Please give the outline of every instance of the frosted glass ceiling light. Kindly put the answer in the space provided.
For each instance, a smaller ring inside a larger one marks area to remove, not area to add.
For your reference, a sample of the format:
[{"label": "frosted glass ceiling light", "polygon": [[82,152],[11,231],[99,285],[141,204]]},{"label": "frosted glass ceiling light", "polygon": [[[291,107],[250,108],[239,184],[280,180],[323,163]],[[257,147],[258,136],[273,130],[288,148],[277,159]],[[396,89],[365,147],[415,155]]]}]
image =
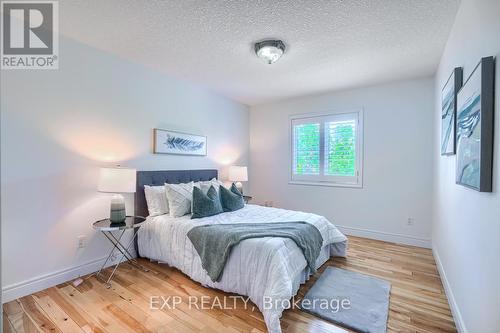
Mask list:
[{"label": "frosted glass ceiling light", "polygon": [[280,40],[266,40],[259,42],[255,43],[254,49],[257,56],[265,61],[269,64],[276,62],[283,54],[285,50],[285,44]]}]

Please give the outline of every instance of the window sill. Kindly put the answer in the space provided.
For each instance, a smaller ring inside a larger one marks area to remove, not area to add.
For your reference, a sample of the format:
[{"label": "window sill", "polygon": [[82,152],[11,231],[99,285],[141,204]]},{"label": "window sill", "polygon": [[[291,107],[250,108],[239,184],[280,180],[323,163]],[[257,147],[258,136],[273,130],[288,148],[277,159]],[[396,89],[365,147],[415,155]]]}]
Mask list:
[{"label": "window sill", "polygon": [[321,182],[301,181],[296,181],[292,180],[288,182],[288,184],[293,185],[317,186],[335,187],[354,188],[363,188],[363,184],[347,184],[341,183],[325,182]]}]

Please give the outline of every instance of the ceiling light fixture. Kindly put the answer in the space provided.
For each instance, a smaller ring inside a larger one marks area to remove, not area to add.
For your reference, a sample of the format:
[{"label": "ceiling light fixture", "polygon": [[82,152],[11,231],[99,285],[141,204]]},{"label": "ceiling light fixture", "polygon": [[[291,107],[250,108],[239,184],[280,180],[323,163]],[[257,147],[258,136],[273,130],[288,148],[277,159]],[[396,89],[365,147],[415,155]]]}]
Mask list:
[{"label": "ceiling light fixture", "polygon": [[255,43],[254,47],[256,55],[260,58],[267,62],[265,63],[271,64],[277,61],[283,54],[285,50],[285,44],[280,40],[265,40],[260,42]]}]

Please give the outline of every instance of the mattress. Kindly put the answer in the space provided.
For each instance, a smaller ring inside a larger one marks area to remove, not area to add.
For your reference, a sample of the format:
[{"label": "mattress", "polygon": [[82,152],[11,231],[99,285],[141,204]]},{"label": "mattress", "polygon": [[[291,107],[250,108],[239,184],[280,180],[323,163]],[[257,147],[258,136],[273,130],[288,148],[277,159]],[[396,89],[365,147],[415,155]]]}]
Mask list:
[{"label": "mattress", "polygon": [[263,314],[268,331],[272,333],[280,333],[281,329],[279,320],[286,305],[283,301],[291,299],[297,292],[300,284],[305,282],[310,275],[307,263],[300,248],[291,239],[271,237],[248,239],[234,247],[226,263],[221,281],[213,282],[202,267],[200,257],[187,236],[190,229],[196,226],[210,224],[245,223],[265,223],[299,221],[304,221],[313,225],[319,230],[323,238],[323,247],[316,263],[318,268],[331,256],[345,256],[347,239],[337,228],[324,217],[315,214],[254,205],[247,205],[239,210],[199,219],[192,219],[189,214],[179,218],[172,218],[167,215],[149,217],[138,232],[138,248],[140,256],[164,263],[177,268],[204,286],[242,295],[248,296]]}]

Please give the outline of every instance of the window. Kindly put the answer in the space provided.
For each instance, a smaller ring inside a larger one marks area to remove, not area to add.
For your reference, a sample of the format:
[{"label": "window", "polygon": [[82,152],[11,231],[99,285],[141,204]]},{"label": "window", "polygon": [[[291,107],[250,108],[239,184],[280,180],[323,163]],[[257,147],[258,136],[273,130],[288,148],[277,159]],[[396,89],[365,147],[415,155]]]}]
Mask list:
[{"label": "window", "polygon": [[291,118],[291,155],[292,160],[291,183],[339,186],[362,187],[362,136],[363,132],[362,111],[355,112],[332,114],[295,116]]}]

